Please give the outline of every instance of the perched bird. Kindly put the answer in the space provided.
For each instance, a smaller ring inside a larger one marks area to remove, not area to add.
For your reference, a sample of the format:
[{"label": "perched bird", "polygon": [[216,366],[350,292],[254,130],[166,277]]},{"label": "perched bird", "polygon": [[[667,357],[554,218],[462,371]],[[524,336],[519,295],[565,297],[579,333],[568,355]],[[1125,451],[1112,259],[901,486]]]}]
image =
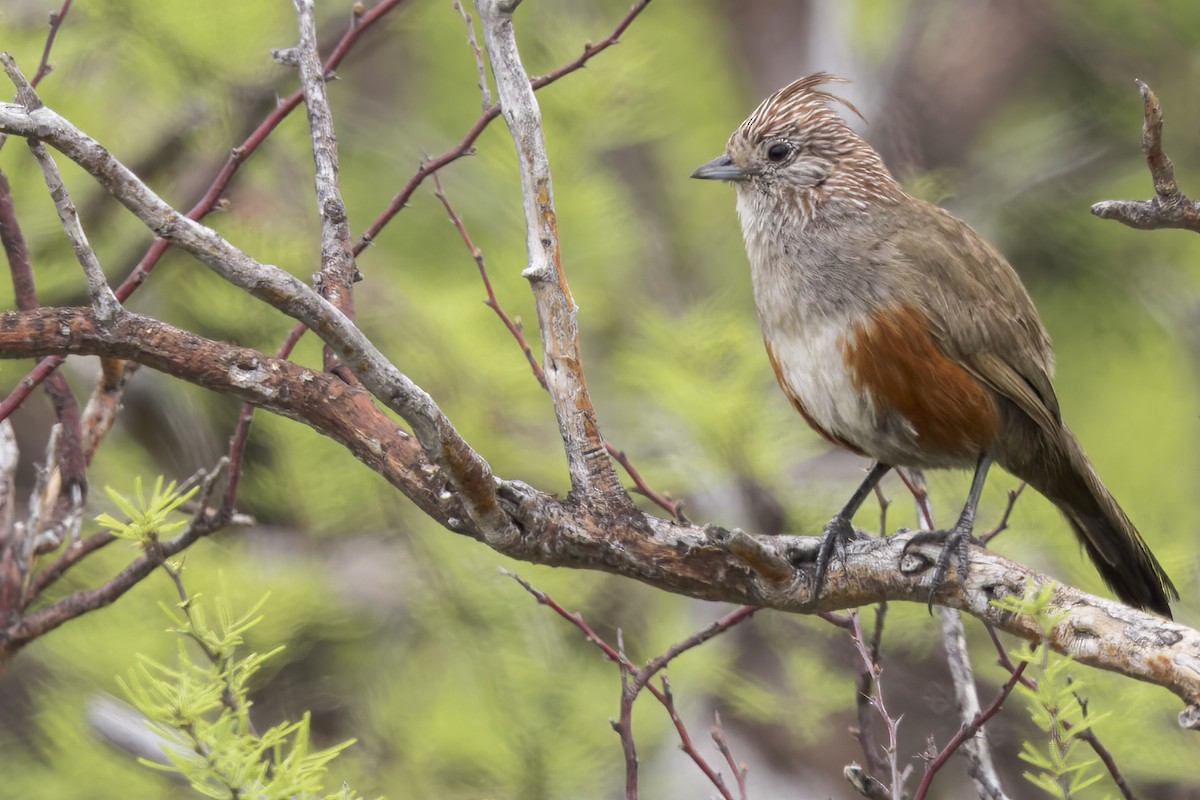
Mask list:
[{"label": "perched bird", "polygon": [[967,501],[953,530],[918,534],[911,543],[934,540],[944,544],[935,572],[931,600],[955,555],[963,577],[975,513],[988,468],[994,461],[1038,490],[1062,511],[1106,583],[1125,603],[1170,617],[1169,598],[1179,596],[1168,576],[1102,482],[1063,420],[1051,381],[1055,363],[1049,339],[1027,291],[1003,256],[966,224],[944,210],[907,194],[874,150],[835,111],[838,102],[858,114],[850,104],[820,87],[840,79],[821,72],[798,80],[767,98],[729,137],[725,154],[697,168],[691,177],[733,182],[767,354],[782,390],[809,425],[828,440],[877,462],[847,503],[828,524],[818,556],[814,598],[820,594],[832,555],[855,535],[849,520],[890,468],[976,468]]}]

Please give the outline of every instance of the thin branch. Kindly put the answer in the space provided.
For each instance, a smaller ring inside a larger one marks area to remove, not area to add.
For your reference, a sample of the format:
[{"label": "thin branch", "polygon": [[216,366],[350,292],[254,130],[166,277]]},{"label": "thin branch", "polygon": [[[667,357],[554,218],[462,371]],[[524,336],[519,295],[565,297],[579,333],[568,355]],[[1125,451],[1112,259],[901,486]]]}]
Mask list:
[{"label": "thin branch", "polygon": [[[939,552],[935,546],[922,544],[904,549],[913,534],[899,533],[883,540],[867,537],[846,543],[844,569],[831,576],[818,601],[811,597],[812,568],[822,537],[740,535],[756,545],[749,562],[716,532],[636,512],[624,518],[598,518],[595,513],[517,481],[499,481],[497,490],[504,507],[522,529],[519,541],[486,543],[498,552],[525,562],[622,574],[665,591],[702,599],[756,605],[806,615],[885,601],[927,602],[929,573]],[[334,439],[403,492],[422,511],[454,532],[484,540],[415,440],[372,403],[369,395],[327,374],[226,343],[207,340],[134,313],[123,314],[114,332],[101,333],[90,319],[90,309],[38,309],[33,311],[0,313],[0,359],[82,354],[133,360],[208,389],[243,400],[301,422]],[[999,610],[992,601],[1001,596],[1023,596],[1030,583],[1036,590],[1052,584],[1052,605],[1067,612],[1047,644],[1084,665],[1108,669],[1170,690],[1189,704],[1200,702],[1200,678],[1190,667],[1192,654],[1200,651],[1200,632],[1183,625],[1086,593],[987,550],[972,545],[966,583],[952,571],[938,595],[939,603],[958,608],[1001,630],[1032,641],[1042,636],[1034,620]],[[1194,707],[1187,705],[1180,724],[1200,726]],[[772,573],[768,579],[753,564],[765,564]],[[0,629],[0,650],[7,633]]]},{"label": "thin branch", "polygon": [[38,599],[42,592],[65,574],[69,569],[91,553],[116,541],[116,537],[107,532],[99,532],[81,540],[71,543],[49,564],[41,568],[33,577],[23,594],[21,608],[25,610]]},{"label": "thin branch", "polygon": [[626,657],[622,632],[619,627],[616,632],[617,638],[618,667],[620,678],[619,720],[612,725],[620,737],[625,765],[625,800],[638,800],[638,768],[639,764],[632,726],[632,707],[638,691],[631,686],[629,659]]},{"label": "thin branch", "polygon": [[108,283],[98,259],[87,238],[75,207],[55,162],[43,144],[31,139],[27,144],[42,169],[50,196],[54,203],[65,232],[85,275],[87,291],[98,321],[101,325],[108,325],[122,309]]},{"label": "thin branch", "polygon": [[[1118,789],[1125,800],[1137,800],[1136,796],[1129,785],[1111,753],[1102,743],[1090,726],[1081,731],[1074,733],[1074,737],[1087,743],[1100,759],[1105,766]],[[1076,695],[1083,716],[1087,717],[1087,700]],[[1064,726],[1069,730],[1071,726],[1064,721]]]},{"label": "thin branch", "polygon": [[[244,402],[239,412],[238,420],[231,438],[228,452],[229,468],[225,494],[219,513],[225,516],[231,516],[235,511],[240,480],[243,472],[245,450],[247,445],[255,407],[251,402]],[[277,360],[289,360],[292,351],[308,328],[299,322],[289,333],[274,355]]]},{"label": "thin branch", "polygon": [[[720,751],[735,778],[739,800],[747,800],[746,782],[747,770],[744,764],[739,764],[734,757],[726,739],[719,712],[714,712],[714,725],[710,730],[710,736]],[[666,676],[663,680],[666,685]]]},{"label": "thin branch", "polygon": [[492,103],[488,84],[483,54],[476,39],[473,22],[469,14],[459,0],[453,0],[453,7],[459,12],[465,23],[467,41],[473,53],[479,77],[478,87],[481,92],[482,110],[485,114]]},{"label": "thin branch", "polygon": [[572,495],[579,501],[604,509],[611,514],[627,514],[635,509],[605,451],[596,415],[587,391],[579,349],[576,306],[567,283],[559,241],[550,170],[539,107],[516,44],[511,7],[496,0],[477,0],[483,34],[505,119],[517,150],[526,225],[528,265],[522,273],[530,282],[534,294],[543,349],[547,382],[565,450]]},{"label": "thin branch", "polygon": [[[980,704],[961,615],[956,609],[939,607],[942,639],[953,683],[956,708],[963,725],[969,725],[980,713]],[[992,750],[983,729],[963,745],[964,754],[968,761],[968,773],[974,783],[980,800],[1007,800],[992,758]]]},{"label": "thin branch", "polygon": [[[524,336],[522,329],[502,308],[495,293],[489,277],[482,251],[474,244],[462,220],[453,207],[444,191],[439,175],[434,172],[435,197],[440,201],[476,264],[487,295],[485,304],[495,312],[515,340],[525,356],[538,383],[544,390],[549,391],[544,372],[534,356],[531,348]],[[634,482],[637,492],[643,495],[682,522],[688,522],[681,502],[674,501],[650,487],[625,453],[605,440],[606,451],[623,467]]]},{"label": "thin branch", "polygon": [[691,522],[685,513],[682,501],[673,500],[670,496],[660,493],[651,487],[632,463],[624,450],[618,449],[606,440],[604,444],[606,451],[626,472],[634,483],[634,490],[669,513],[675,520],[686,523]]},{"label": "thin branch", "polygon": [[671,646],[659,656],[649,661],[637,674],[637,682],[645,686],[653,676],[666,667],[669,662],[683,653],[708,641],[753,616],[760,608],[750,605],[744,605],[729,612],[703,629]]},{"label": "thin branch", "polygon": [[[878,662],[873,660],[861,626],[858,611],[854,610],[850,612],[851,626],[851,638],[859,658],[870,676],[868,701],[883,722],[888,735],[888,743],[882,747],[886,761],[892,800],[901,800],[904,796],[904,785],[909,769],[901,769],[898,760],[898,729],[899,721],[890,714],[884,701],[880,676],[882,671]],[[873,742],[863,741],[864,748]]]},{"label": "thin branch", "polygon": [[[84,614],[111,604],[136,585],[159,565],[160,554],[143,552],[117,575],[100,586],[93,589],[76,592],[27,615],[0,633],[0,662],[25,644]],[[203,537],[217,530],[215,515],[211,515],[201,525],[191,526],[178,536],[161,544],[161,557],[169,557],[185,549]]]},{"label": "thin branch", "polygon": [[[438,156],[424,160],[416,171],[363,233],[355,246],[356,255],[368,246],[388,223],[403,209],[424,180],[447,165],[465,156],[473,154],[473,146],[488,124],[500,115],[500,104],[492,104],[476,120],[456,145]],[[595,45],[586,45],[581,56],[561,66],[545,76],[533,79],[530,85],[536,91],[585,66],[589,60],[617,42],[619,37],[645,8],[651,0],[641,0],[632,6],[611,33]]]},{"label": "thin branch", "polygon": [[[710,766],[696,748],[690,735],[674,704],[674,696],[668,677],[664,674],[661,678],[661,696],[655,695],[668,713],[680,739],[680,746],[684,753],[688,755],[725,800],[735,800],[725,783],[723,775]],[[744,771],[735,768],[734,772],[739,786],[744,786]],[[728,751],[728,745],[722,754]],[[731,753],[726,759],[732,759]],[[742,798],[745,797],[743,788]]]},{"label": "thin branch", "polygon": [[[278,126],[303,100],[303,90],[297,89],[278,103],[275,107],[242,143],[232,148],[225,162],[200,199],[185,215],[190,219],[198,221],[222,204],[223,193],[244,162],[253,154]],[[326,75],[335,69],[365,33],[390,12],[402,4],[405,0],[382,0],[362,14],[354,14],[350,25],[324,63]],[[114,292],[118,300],[124,303],[145,281],[171,245],[170,241],[158,237]],[[0,404],[0,419],[7,419],[30,393],[61,365],[62,358],[44,359],[20,381]],[[7,135],[0,130],[0,139]]]},{"label": "thin branch", "polygon": [[[35,497],[32,507],[43,510],[35,525],[3,531],[8,537],[4,569],[18,594],[9,600],[18,600],[36,554],[58,546],[64,533],[71,532],[74,539],[86,494],[87,479],[86,470],[87,460],[78,403],[65,378],[55,374],[45,385],[58,421],[53,442],[40,469],[40,477],[53,476],[53,481],[38,480],[42,489],[53,489],[53,497],[41,495]],[[13,202],[10,186],[4,173],[0,170],[0,238],[8,259],[17,309],[31,310],[39,306],[32,266]],[[32,87],[20,80],[18,93],[36,103]]]},{"label": "thin branch", "polygon": [[29,110],[17,105],[0,105],[0,130],[44,140],[85,169],[156,234],[187,251],[221,277],[267,303],[303,322],[335,350],[370,392],[408,421],[422,446],[454,486],[474,524],[489,537],[513,540],[519,535],[506,513],[499,506],[490,465],[469,446],[429,395],[393,366],[353,322],[299,279],[278,267],[259,263],[212,230],[176,212],[104,148],[48,107]]},{"label": "thin branch", "polygon": [[461,218],[454,209],[445,193],[439,175],[434,172],[435,197],[440,201],[476,264],[487,295],[485,305],[493,310],[511,334],[524,354],[539,385],[545,390],[549,390],[545,375],[521,329],[504,310],[498,301],[488,274],[483,253],[473,242]]},{"label": "thin branch", "polygon": [[988,707],[976,715],[969,724],[963,725],[942,751],[928,763],[913,800],[923,800],[935,775],[959,747],[978,733],[986,722],[999,712],[1004,702],[1020,680],[1028,661],[1023,661],[1016,668],[1002,687],[997,696]]},{"label": "thin branch", "polygon": [[1008,490],[1007,495],[1007,503],[1000,519],[996,526],[978,538],[985,546],[993,539],[1001,533],[1008,529],[1011,515],[1019,498],[1027,485],[1026,481],[1021,481],[1017,487]]},{"label": "thin branch", "polygon": [[51,72],[53,68],[49,61],[50,54],[57,35],[70,9],[72,0],[65,0],[58,12],[51,13],[48,22],[49,27],[41,58],[31,83],[32,86],[36,88],[43,78]]},{"label": "thin branch", "polygon": [[[882,637],[887,604],[882,602],[877,608],[874,629],[869,646],[863,651],[856,647],[855,672],[855,700],[857,725],[854,733],[864,757],[868,776],[881,784],[889,769],[888,765],[879,754],[883,749],[876,740],[871,709],[876,686],[874,666],[880,664]],[[852,638],[861,635],[858,614],[856,610],[846,617],[844,627],[850,634]]]},{"label": "thin branch", "polygon": [[1162,148],[1163,115],[1160,102],[1148,85],[1140,80],[1135,80],[1143,100],[1144,114],[1142,148],[1155,188],[1155,196],[1148,201],[1116,200],[1101,201],[1091,206],[1091,212],[1100,218],[1116,220],[1132,228],[1147,230],[1166,228],[1178,228],[1200,233],[1200,202],[1192,200],[1181,192],[1175,178],[1173,164]]},{"label": "thin branch", "polygon": [[[962,725],[969,725],[980,711],[980,703],[961,614],[957,609],[942,606],[938,608],[942,643],[953,684],[956,708]],[[968,763],[967,771],[981,800],[1007,800],[992,757],[992,752],[984,730],[965,744],[963,751]],[[923,473],[918,470],[911,470],[909,487],[914,497],[918,517],[928,530],[936,530],[932,505]],[[1009,504],[995,532],[1002,530],[1020,491],[1010,492]]]},{"label": "thin branch", "polygon": [[[1088,743],[1102,760],[1126,800],[1136,800],[1123,775],[1108,749],[1102,744],[1092,728],[1088,728],[1084,731],[1074,734],[1078,738]],[[998,653],[997,663],[1011,674],[1017,670],[1015,665],[992,625],[984,625]],[[1037,691],[1037,683],[1034,679],[1022,676],[1018,682],[1030,691]],[[1086,717],[1086,700],[1079,698],[1081,709]],[[1063,724],[1065,729],[1070,731],[1072,726],[1064,719]]]},{"label": "thin branch", "polygon": [[[321,259],[319,272],[314,278],[319,293],[350,320],[354,319],[353,285],[361,276],[355,263],[345,202],[340,192],[337,141],[326,92],[325,73],[319,57],[313,0],[294,0],[298,18],[299,44],[296,50],[307,112],[315,169],[315,193],[321,224]],[[333,371],[340,362],[333,348],[327,344],[325,351],[325,368]]]},{"label": "thin branch", "polygon": [[[52,67],[49,62],[49,57],[54,41],[70,7],[71,0],[65,0],[58,13],[51,13],[49,17],[49,27],[41,58],[33,79],[29,84],[31,89],[36,87],[44,77],[52,71]],[[7,143],[7,134],[0,133],[0,150]]]},{"label": "thin branch", "polygon": [[[669,682],[664,674],[661,690],[649,681],[672,658],[751,616],[757,609],[746,607],[736,609],[703,630],[669,648],[673,655],[663,661],[665,654],[639,669],[625,654],[618,630],[618,647],[614,648],[601,637],[587,624],[579,613],[568,612],[549,595],[535,588],[521,576],[501,568],[502,574],[512,578],[537,600],[539,604],[545,605],[580,630],[588,641],[600,649],[607,658],[620,666],[622,681],[622,719],[611,724],[621,737],[624,751],[626,755],[627,777],[631,774],[635,777],[631,785],[627,780],[627,793],[632,788],[636,797],[636,751],[631,757],[632,735],[626,716],[631,710],[633,700],[643,687],[647,689],[667,711],[679,735],[682,748],[726,800],[733,800],[720,773],[713,769],[696,749],[686,728],[675,708]],[[743,785],[744,775],[738,778],[739,787]]]},{"label": "thin branch", "polygon": [[619,43],[620,38],[642,11],[650,4],[651,0],[639,0],[633,3],[608,36],[594,44],[589,43],[585,45],[581,54],[577,58],[542,76],[533,79],[531,84],[534,89],[540,89],[581,68],[592,58],[615,44]]}]

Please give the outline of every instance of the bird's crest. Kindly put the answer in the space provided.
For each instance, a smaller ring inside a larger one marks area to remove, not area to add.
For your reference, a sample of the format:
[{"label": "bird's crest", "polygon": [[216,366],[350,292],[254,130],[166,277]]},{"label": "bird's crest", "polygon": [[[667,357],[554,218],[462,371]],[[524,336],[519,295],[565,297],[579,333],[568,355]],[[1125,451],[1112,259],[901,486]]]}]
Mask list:
[{"label": "bird's crest", "polygon": [[743,135],[760,140],[783,134],[812,124],[825,115],[838,116],[831,106],[839,102],[865,122],[865,118],[853,104],[846,99],[818,87],[830,83],[849,83],[849,80],[824,72],[819,72],[798,79],[766,98],[740,126],[740,131]]}]

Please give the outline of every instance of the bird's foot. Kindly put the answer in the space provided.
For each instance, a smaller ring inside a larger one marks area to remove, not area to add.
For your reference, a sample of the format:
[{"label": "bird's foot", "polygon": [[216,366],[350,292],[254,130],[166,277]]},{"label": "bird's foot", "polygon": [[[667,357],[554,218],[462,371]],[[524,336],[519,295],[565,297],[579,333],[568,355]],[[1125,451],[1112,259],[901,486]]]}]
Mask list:
[{"label": "bird's foot", "polygon": [[837,515],[827,523],[823,530],[823,538],[818,549],[816,561],[816,573],[814,581],[811,603],[815,606],[819,598],[827,577],[829,566],[835,556],[844,562],[845,556],[845,544],[861,537],[845,517]]},{"label": "bird's foot", "polygon": [[931,615],[934,596],[944,583],[951,560],[953,559],[960,582],[965,582],[968,576],[970,548],[971,544],[984,545],[981,541],[972,535],[973,526],[971,521],[960,520],[954,528],[948,530],[932,531],[923,531],[915,533],[903,547],[902,556],[907,554],[911,547],[926,544],[937,544],[942,547],[935,562],[928,599],[928,610]]}]

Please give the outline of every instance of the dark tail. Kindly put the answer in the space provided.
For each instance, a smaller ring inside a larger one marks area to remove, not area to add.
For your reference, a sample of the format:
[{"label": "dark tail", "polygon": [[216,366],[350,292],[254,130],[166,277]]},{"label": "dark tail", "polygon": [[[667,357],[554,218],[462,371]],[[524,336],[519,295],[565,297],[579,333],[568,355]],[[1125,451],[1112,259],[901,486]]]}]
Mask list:
[{"label": "dark tail", "polygon": [[1171,618],[1169,600],[1179,598],[1177,590],[1134,526],[1100,480],[1072,433],[1063,425],[1058,442],[1050,442],[1051,437],[1040,431],[1042,456],[1020,465],[1022,469],[1010,469],[1053,502],[1065,515],[1105,583],[1124,603]]}]

